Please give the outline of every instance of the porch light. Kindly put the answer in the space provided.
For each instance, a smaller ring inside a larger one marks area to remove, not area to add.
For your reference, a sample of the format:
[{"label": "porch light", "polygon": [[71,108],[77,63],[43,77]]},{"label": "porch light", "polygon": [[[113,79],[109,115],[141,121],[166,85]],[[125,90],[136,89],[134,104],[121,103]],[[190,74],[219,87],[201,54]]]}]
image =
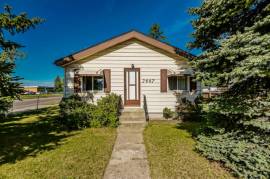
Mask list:
[{"label": "porch light", "polygon": [[133,63],[131,66],[132,70],[133,69],[135,68]]}]

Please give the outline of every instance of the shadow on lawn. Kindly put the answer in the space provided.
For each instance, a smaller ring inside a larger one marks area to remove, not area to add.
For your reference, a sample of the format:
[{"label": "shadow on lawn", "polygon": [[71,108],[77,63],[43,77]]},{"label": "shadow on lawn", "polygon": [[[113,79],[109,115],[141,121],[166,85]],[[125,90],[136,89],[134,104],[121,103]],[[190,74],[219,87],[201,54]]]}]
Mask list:
[{"label": "shadow on lawn", "polygon": [[176,126],[177,129],[180,129],[185,130],[191,134],[192,136],[196,136],[201,133],[204,126],[203,123],[197,122],[180,122],[182,123],[178,123]]},{"label": "shadow on lawn", "polygon": [[38,153],[54,149],[62,143],[60,142],[67,137],[71,136],[71,134],[61,132],[61,131],[54,122],[57,117],[57,109],[50,109],[44,109],[37,112],[25,113],[10,116],[7,120],[0,122],[0,165],[6,163],[13,163],[17,160],[21,160],[29,156],[34,156]]}]

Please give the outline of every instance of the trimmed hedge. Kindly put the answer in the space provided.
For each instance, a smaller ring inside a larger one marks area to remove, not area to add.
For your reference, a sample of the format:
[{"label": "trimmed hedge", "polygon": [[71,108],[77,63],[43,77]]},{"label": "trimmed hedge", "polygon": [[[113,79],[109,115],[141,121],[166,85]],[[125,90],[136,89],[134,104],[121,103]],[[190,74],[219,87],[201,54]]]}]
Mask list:
[{"label": "trimmed hedge", "polygon": [[119,122],[119,112],[121,101],[121,97],[113,93],[101,98],[97,101],[97,105],[91,104],[88,103],[84,100],[78,95],[73,95],[67,98],[62,99],[60,103],[60,117],[58,122],[63,126],[67,127],[69,129],[80,129],[88,127],[103,127],[107,126],[112,127],[117,127]]}]

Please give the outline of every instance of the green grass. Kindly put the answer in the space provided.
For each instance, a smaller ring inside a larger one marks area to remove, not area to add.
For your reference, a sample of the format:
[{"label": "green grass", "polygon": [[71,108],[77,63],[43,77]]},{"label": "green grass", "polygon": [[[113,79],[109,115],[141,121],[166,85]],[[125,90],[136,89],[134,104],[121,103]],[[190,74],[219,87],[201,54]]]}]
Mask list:
[{"label": "green grass", "polygon": [[55,125],[54,120],[58,114],[58,107],[50,107],[52,108],[43,109],[38,112],[24,113],[11,117],[4,121],[0,119],[0,178],[10,178],[15,179],[24,178],[76,178],[102,178],[106,166],[109,161],[116,135],[116,130],[112,128],[86,129],[79,131],[68,132],[62,130]]},{"label": "green grass", "polygon": [[34,99],[38,98],[38,96],[41,98],[56,97],[61,97],[64,95],[60,93],[54,93],[52,94],[40,94],[26,95],[20,95],[20,96],[22,100],[25,99]]},{"label": "green grass", "polygon": [[192,133],[196,133],[197,129],[201,126],[197,123],[187,123],[177,124],[168,122],[154,121],[147,126],[144,132],[144,139],[148,156],[152,179],[156,179],[163,178],[161,179],[174,178],[193,178],[191,179],[200,178],[204,179],[217,178],[232,178],[232,176],[224,169],[216,163],[208,161],[207,159],[198,154],[195,150],[195,141],[192,137]]}]

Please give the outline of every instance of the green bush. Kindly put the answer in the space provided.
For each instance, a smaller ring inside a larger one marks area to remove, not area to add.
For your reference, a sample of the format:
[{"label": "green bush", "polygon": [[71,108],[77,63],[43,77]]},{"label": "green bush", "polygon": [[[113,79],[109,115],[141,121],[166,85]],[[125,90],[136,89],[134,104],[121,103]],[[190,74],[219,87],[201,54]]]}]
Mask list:
[{"label": "green bush", "polygon": [[121,97],[113,93],[104,97],[103,97],[97,101],[97,110],[96,115],[101,123],[102,127],[103,126],[117,127],[119,123],[118,116],[119,118],[120,113]]},{"label": "green bush", "polygon": [[89,111],[94,107],[92,107],[93,105],[88,104],[82,100],[80,96],[76,95],[72,95],[71,97],[65,98],[62,99],[59,105],[60,109],[60,117],[58,122],[69,129],[79,129],[87,127],[89,127],[89,121],[90,115]]},{"label": "green bush", "polygon": [[167,119],[174,117],[174,112],[170,109],[166,107],[163,109],[163,116],[166,120]]},{"label": "green bush", "polygon": [[101,98],[97,101],[97,105],[92,104],[88,104],[85,100],[78,95],[73,95],[67,98],[62,99],[60,103],[60,117],[58,122],[69,129],[80,129],[88,127],[105,127],[103,126],[117,127],[118,125],[119,117],[118,119],[119,114],[119,110],[121,102],[121,97],[115,94],[111,94]]},{"label": "green bush", "polygon": [[62,99],[59,105],[60,109],[60,116],[63,117],[67,117],[64,115],[68,115],[69,112],[74,109],[78,107],[82,107],[81,106],[86,104],[79,95],[75,94],[76,95],[72,95],[66,98],[62,98]]},{"label": "green bush", "polygon": [[197,97],[194,101],[194,102],[189,101],[186,97],[182,97],[181,95],[177,95],[177,104],[176,109],[177,117],[185,121],[199,121],[202,119],[203,111],[202,106],[203,108],[202,99],[201,97]]}]

